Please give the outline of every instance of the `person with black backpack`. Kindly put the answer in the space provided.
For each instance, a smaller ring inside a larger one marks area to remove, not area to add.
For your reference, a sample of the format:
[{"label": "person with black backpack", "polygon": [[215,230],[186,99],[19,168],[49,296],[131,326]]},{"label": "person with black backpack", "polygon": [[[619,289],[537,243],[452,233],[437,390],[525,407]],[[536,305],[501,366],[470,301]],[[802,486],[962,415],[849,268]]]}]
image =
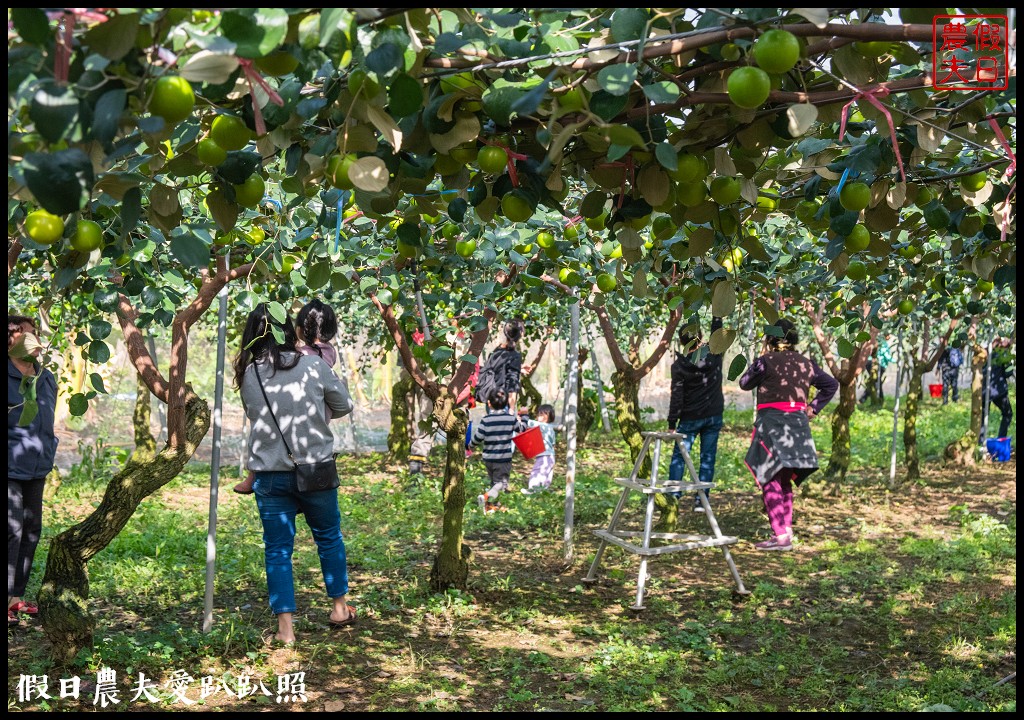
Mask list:
[{"label": "person with black backpack", "polygon": [[503,330],[504,340],[490,355],[480,370],[476,385],[475,394],[476,401],[486,406],[491,396],[499,390],[505,392],[511,414],[516,414],[516,403],[521,387],[522,355],[517,346],[524,333],[524,323],[520,320],[511,320],[505,323]]},{"label": "person with black backpack", "polygon": [[959,375],[959,369],[963,361],[962,351],[958,347],[952,346],[947,346],[940,357],[938,363],[942,384],[942,405],[948,404],[950,393],[955,404],[959,399],[959,389],[958,385]]}]

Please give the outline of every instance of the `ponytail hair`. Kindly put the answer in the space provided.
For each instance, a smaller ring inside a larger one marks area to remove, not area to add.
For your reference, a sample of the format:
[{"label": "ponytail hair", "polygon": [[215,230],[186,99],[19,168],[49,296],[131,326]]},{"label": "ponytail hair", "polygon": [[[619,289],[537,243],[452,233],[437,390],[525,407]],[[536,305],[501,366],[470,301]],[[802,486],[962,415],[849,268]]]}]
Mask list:
[{"label": "ponytail hair", "polygon": [[506,322],[503,330],[506,340],[514,346],[521,340],[524,332],[524,324],[522,320],[517,319]]},{"label": "ponytail hair", "polygon": [[769,335],[767,339],[770,348],[775,351],[791,350],[795,350],[799,342],[799,334],[793,322],[785,318],[781,318],[774,323],[774,327],[779,328],[782,332],[782,336]]},{"label": "ponytail hair", "polygon": [[338,331],[338,324],[336,315],[333,309],[318,299],[314,299],[307,303],[299,312],[297,316],[297,323],[301,329],[304,341],[311,346],[318,342],[329,342],[334,339]]}]

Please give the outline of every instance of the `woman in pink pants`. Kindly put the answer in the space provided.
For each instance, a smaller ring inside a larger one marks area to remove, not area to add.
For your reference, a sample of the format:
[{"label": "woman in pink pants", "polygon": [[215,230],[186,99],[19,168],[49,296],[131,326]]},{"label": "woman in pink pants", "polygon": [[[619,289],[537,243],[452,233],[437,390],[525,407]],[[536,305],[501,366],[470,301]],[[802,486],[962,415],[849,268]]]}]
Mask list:
[{"label": "woman in pink pants", "polygon": [[[758,549],[768,551],[787,551],[792,549],[793,483],[799,484],[818,468],[817,454],[811,434],[809,422],[825,407],[838,390],[838,382],[814,362],[795,350],[800,338],[791,321],[782,318],[775,323],[777,334],[767,336],[765,353],[755,360],[738,382],[743,390],[758,389],[757,410],[751,441],[745,460],[762,492],[773,535],[771,539],[755,544]],[[813,401],[807,404],[808,389],[813,386],[818,390]]]}]

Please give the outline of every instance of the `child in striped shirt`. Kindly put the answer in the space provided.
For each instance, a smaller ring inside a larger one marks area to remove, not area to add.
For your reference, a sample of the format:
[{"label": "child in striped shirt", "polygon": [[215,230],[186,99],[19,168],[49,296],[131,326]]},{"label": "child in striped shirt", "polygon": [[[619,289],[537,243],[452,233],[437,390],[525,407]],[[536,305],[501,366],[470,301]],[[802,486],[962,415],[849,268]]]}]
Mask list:
[{"label": "child in striped shirt", "polygon": [[502,491],[508,491],[514,447],[512,441],[513,435],[522,428],[520,420],[509,411],[507,394],[503,389],[492,392],[488,400],[488,412],[474,427],[471,444],[475,446],[483,446],[482,459],[487,470],[490,486],[487,492],[478,496],[477,501],[487,514],[493,512],[499,507],[497,500]]}]

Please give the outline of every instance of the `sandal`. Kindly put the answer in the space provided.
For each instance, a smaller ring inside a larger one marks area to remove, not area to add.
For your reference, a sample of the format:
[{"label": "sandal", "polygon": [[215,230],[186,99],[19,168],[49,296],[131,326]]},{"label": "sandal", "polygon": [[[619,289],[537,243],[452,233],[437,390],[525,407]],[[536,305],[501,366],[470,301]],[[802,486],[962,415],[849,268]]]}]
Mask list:
[{"label": "sandal", "polygon": [[17,613],[9,609],[8,613],[9,623],[9,627],[15,626],[19,624],[20,620],[17,615]]},{"label": "sandal", "polygon": [[346,605],[348,612],[348,617],[340,622],[329,618],[329,625],[334,628],[340,628],[352,625],[357,621],[357,612],[356,608],[350,605]]},{"label": "sandal", "polygon": [[38,607],[33,603],[21,600],[9,607],[9,611],[13,611],[15,613],[20,613],[30,615],[37,615],[39,611]]}]

